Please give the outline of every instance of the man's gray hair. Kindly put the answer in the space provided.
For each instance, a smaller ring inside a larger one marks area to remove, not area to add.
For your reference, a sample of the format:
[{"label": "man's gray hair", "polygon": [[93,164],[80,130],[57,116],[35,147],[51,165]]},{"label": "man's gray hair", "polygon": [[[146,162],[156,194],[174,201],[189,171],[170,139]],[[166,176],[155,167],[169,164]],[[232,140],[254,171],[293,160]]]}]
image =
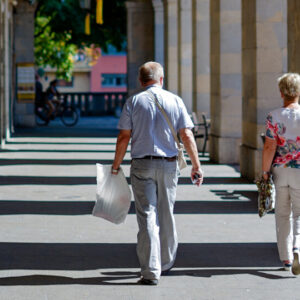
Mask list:
[{"label": "man's gray hair", "polygon": [[157,82],[159,82],[160,78],[163,77],[164,77],[164,73],[163,68],[160,63],[155,62],[151,61],[143,64],[139,69],[139,79],[142,83],[146,83],[153,80]]}]

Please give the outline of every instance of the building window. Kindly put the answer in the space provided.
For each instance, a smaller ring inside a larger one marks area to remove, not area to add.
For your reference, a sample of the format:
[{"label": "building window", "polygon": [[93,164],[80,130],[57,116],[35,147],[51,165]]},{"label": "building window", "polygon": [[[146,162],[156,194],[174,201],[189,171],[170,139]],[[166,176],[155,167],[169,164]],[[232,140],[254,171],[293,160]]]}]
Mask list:
[{"label": "building window", "polygon": [[101,75],[102,79],[102,87],[126,87],[126,74],[103,74]]},{"label": "building window", "polygon": [[73,87],[73,76],[71,80],[72,81],[67,81],[63,79],[58,79],[57,82],[58,80],[57,85],[59,87]]}]

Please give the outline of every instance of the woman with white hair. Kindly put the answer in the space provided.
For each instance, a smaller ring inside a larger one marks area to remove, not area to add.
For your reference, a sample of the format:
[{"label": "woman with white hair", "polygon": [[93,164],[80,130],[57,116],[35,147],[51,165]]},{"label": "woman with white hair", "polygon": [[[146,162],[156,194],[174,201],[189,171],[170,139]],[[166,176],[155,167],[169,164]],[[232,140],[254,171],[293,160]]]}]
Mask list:
[{"label": "woman with white hair", "polygon": [[262,171],[265,180],[269,179],[271,166],[276,190],[276,199],[275,212],[277,241],[279,255],[285,270],[291,270],[296,275],[300,274],[299,256],[300,238],[300,107],[299,103],[300,87],[300,75],[295,73],[287,73],[278,79],[278,84],[283,102],[283,106],[272,111],[268,114],[266,124],[266,135],[263,153]]}]

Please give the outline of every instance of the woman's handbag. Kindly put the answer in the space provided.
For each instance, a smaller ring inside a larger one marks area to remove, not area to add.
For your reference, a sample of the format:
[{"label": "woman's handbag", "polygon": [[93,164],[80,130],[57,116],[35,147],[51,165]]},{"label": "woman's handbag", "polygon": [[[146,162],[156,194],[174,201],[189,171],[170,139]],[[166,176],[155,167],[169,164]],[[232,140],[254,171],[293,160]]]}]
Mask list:
[{"label": "woman's handbag", "polygon": [[166,113],[158,101],[156,97],[153,93],[148,90],[147,91],[151,97],[155,102],[155,103],[165,118],[170,128],[175,141],[176,141],[178,152],[178,163],[180,170],[185,169],[183,168],[187,167],[187,163],[184,154],[184,145],[181,143],[180,143],[176,133]]},{"label": "woman's handbag", "polygon": [[267,213],[275,208],[275,195],[276,197],[275,186],[272,177],[273,176],[269,176],[268,180],[266,180],[262,177],[256,181],[256,184],[258,188],[258,213],[260,217],[262,217]]}]

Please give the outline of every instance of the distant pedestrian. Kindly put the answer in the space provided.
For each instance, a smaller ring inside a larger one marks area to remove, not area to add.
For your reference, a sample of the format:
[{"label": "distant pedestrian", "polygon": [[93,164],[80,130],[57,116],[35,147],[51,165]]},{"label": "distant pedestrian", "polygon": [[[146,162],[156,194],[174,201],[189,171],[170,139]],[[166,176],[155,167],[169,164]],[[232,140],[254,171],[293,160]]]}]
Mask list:
[{"label": "distant pedestrian", "polygon": [[36,74],[35,77],[35,103],[36,107],[39,107],[44,106],[45,102],[45,95],[43,91],[43,86],[40,81],[40,78],[38,74]]},{"label": "distant pedestrian", "polygon": [[289,270],[292,266],[292,272],[296,275],[300,274],[299,256],[300,238],[300,107],[299,103],[300,87],[300,78],[299,74],[293,73],[288,73],[278,79],[279,88],[283,102],[283,106],[272,111],[268,115],[266,123],[266,136],[263,153],[263,160],[262,167],[264,180],[267,180],[270,175],[271,165],[274,177],[274,181],[276,190],[276,199],[275,210],[277,241],[280,259],[283,263],[286,270]]},{"label": "distant pedestrian", "polygon": [[154,100],[156,98],[164,110],[175,130],[179,134],[192,163],[191,177],[198,186],[203,182],[203,174],[200,164],[196,144],[192,132],[193,124],[181,98],[167,91],[162,89],[164,76],[162,66],[155,62],[147,62],[139,68],[139,81],[144,90],[130,98],[125,103],[118,126],[120,130],[117,141],[115,157],[112,167],[112,173],[117,174],[124,157],[128,144],[131,138],[131,182],[134,195],[137,218],[139,228],[138,237],[137,252],[141,268],[141,277],[139,284],[156,285],[161,275],[169,271],[173,266],[176,256],[178,243],[174,217],[173,213],[175,201],[179,170],[177,159],[178,152],[175,140],[166,119]]}]

